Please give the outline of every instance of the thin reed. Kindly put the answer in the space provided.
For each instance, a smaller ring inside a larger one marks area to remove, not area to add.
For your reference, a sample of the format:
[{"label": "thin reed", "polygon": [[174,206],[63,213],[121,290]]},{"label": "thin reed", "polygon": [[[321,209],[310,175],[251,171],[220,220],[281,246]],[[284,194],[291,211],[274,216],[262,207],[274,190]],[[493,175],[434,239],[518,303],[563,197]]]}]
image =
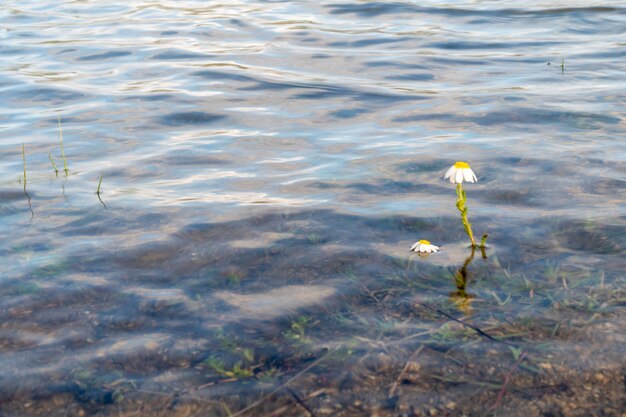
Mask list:
[{"label": "thin reed", "polygon": [[56,175],[58,176],[58,169],[51,155],[51,153],[49,153],[49,159],[54,169]]},{"label": "thin reed", "polygon": [[24,191],[26,191],[27,176],[26,169],[25,149],[25,146],[23,142],[22,146],[22,150],[23,166],[23,181]]},{"label": "thin reed", "polygon": [[62,129],[60,116],[58,116],[59,135],[60,139],[60,146],[62,154],[63,161],[64,167],[64,171],[66,175],[69,175],[69,170],[66,159],[63,144]]}]

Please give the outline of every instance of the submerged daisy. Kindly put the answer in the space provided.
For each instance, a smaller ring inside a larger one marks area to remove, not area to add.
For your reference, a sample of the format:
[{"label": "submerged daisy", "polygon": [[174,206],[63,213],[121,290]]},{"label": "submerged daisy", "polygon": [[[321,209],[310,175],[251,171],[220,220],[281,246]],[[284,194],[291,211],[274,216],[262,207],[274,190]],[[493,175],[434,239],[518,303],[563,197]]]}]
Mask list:
[{"label": "submerged daisy", "polygon": [[439,247],[431,244],[429,241],[425,240],[419,240],[419,241],[413,244],[410,249],[412,251],[420,253],[435,253],[439,251]]},{"label": "submerged daisy", "polygon": [[477,182],[477,178],[468,163],[464,162],[458,161],[451,167],[448,170],[445,174],[444,179],[449,179],[450,182],[460,184],[464,181],[472,183]]}]

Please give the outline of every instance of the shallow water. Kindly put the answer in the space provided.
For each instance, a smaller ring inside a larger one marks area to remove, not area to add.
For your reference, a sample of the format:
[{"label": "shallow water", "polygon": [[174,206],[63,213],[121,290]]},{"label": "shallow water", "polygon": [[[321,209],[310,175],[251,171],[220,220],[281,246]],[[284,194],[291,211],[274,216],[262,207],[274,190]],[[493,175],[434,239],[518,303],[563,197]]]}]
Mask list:
[{"label": "shallow water", "polygon": [[[124,415],[140,408],[150,415],[229,415],[245,409],[248,415],[381,415],[451,413],[482,415],[488,410],[513,415],[532,399],[525,416],[571,412],[556,399],[576,391],[558,384],[589,377],[604,393],[622,390],[622,397],[578,397],[590,415],[613,415],[623,401],[623,387],[610,378],[624,371],[624,249],[626,245],[626,147],[624,34],[626,10],[619,1],[529,1],[311,2],[95,1],[13,1],[0,11],[0,130],[0,221],[5,238],[0,242],[0,410],[11,415]],[[490,233],[487,252],[471,254],[455,205],[455,186],[442,180],[443,173],[456,159],[470,162],[480,181],[466,186],[475,234]],[[441,252],[424,258],[408,252],[408,246],[423,238],[443,247]],[[69,175],[63,174],[57,117],[61,118]],[[22,143],[25,147],[27,182],[23,188]],[[506,395],[500,391],[506,376],[514,375]],[[49,153],[61,171],[55,175]],[[554,398],[544,399],[548,384]],[[101,195],[94,194],[102,175]]]}]

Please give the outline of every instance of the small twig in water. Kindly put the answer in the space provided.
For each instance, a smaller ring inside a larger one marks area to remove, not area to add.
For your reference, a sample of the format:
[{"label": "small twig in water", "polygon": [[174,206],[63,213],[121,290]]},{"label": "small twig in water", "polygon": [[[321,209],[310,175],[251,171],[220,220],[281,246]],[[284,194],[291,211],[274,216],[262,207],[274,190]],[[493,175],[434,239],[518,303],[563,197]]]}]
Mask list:
[{"label": "small twig in water", "polygon": [[388,398],[392,398],[396,396],[397,392],[398,386],[402,381],[402,379],[405,374],[411,366],[412,361],[419,355],[424,348],[424,345],[421,345],[418,349],[411,354],[407,360],[404,367],[394,382],[388,393]]},{"label": "small twig in water", "polygon": [[519,358],[516,362],[510,369],[505,378],[495,403],[490,410],[496,410],[501,404],[501,402],[506,392],[506,389],[508,384],[512,378],[513,373],[515,372],[525,358],[526,354],[526,351],[523,351]]},{"label": "small twig in water", "polygon": [[240,416],[253,409],[278,392],[286,387],[292,382],[299,377],[322,362],[330,356],[336,349],[334,348],[329,350],[326,354],[315,361],[298,373],[284,383],[279,386],[255,402],[248,406],[231,415],[231,417],[236,417]]},{"label": "small twig in water", "polygon": [[316,417],[316,414],[308,407],[304,401],[296,391],[289,387],[285,387],[284,390],[288,392],[295,400],[298,404],[304,408],[310,416],[315,417]]},{"label": "small twig in water", "polygon": [[182,395],[178,396],[175,394],[143,389],[136,389],[135,392],[147,394],[156,395],[173,398],[177,397],[179,398],[191,400],[199,402],[213,405],[222,406],[226,411],[228,408],[224,403],[217,401],[194,396],[186,395]]},{"label": "small twig in water", "polygon": [[23,142],[22,146],[23,168],[23,190],[28,202],[28,207],[31,214],[31,220],[30,218],[31,224],[34,217],[34,212],[32,208],[31,198],[26,189],[27,181],[26,165],[25,152],[25,146]]},{"label": "small twig in water", "polygon": [[22,150],[23,166],[23,182],[24,192],[26,192],[26,186],[27,180],[26,167],[25,150],[25,146],[23,142],[22,146]]},{"label": "small twig in water", "polygon": [[496,339],[479,328],[473,325],[466,323],[462,321],[439,309],[424,303],[417,302],[417,304],[430,310],[438,313],[448,318],[449,319],[461,324],[473,330],[482,336],[486,338],[495,342],[504,344],[511,345],[511,344],[501,340]]}]

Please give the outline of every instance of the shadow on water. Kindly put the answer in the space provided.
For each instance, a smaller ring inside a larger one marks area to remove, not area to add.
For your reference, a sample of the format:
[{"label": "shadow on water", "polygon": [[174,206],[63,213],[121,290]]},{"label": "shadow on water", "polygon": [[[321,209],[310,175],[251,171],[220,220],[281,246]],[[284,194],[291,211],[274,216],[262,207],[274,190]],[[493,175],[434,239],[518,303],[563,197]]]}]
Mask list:
[{"label": "shadow on water", "polygon": [[605,128],[609,125],[618,125],[622,119],[616,117],[600,114],[557,111],[545,109],[534,109],[518,107],[510,111],[493,111],[486,115],[474,116],[470,114],[466,115],[438,114],[423,114],[408,116],[404,116],[394,120],[398,122],[414,122],[419,121],[438,120],[456,123],[472,123],[482,126],[490,126],[504,124],[522,124],[526,126],[534,124],[545,124],[557,122],[573,128],[584,129],[600,129]]},{"label": "shadow on water", "polygon": [[439,14],[447,16],[470,16],[499,17],[508,16],[513,17],[517,16],[540,17],[544,16],[557,17],[572,14],[579,15],[587,15],[593,13],[624,13],[624,9],[620,7],[577,7],[549,8],[537,10],[518,9],[514,8],[502,9],[484,9],[480,10],[457,7],[426,7],[407,2],[369,2],[365,5],[352,3],[338,3],[327,6],[332,14],[355,14],[362,17],[375,17],[390,14],[404,14],[409,13],[432,14]]},{"label": "shadow on water", "polygon": [[182,112],[174,113],[159,117],[159,121],[164,125],[171,126],[198,125],[210,124],[216,121],[226,118],[224,115],[195,111],[191,111],[189,112]]},{"label": "shadow on water", "polygon": [[[104,247],[92,253],[53,260],[4,283],[0,303],[2,366],[0,389],[4,412],[46,415],[52,410],[113,415],[120,409],[130,412],[149,405],[151,416],[166,408],[170,416],[201,412],[225,416],[244,409],[248,415],[297,415],[298,406],[339,415],[371,415],[374,409],[387,416],[411,410],[418,415],[436,410],[479,415],[492,406],[509,413],[522,408],[529,394],[563,402],[571,395],[602,395],[604,408],[617,409],[617,396],[607,388],[623,371],[623,326],[617,314],[623,303],[625,227],[546,217],[513,227],[505,221],[493,225],[491,246],[479,254],[468,248],[458,218],[375,217],[341,214],[328,209],[288,213],[270,212],[235,221],[190,224],[167,234],[165,239]],[[120,217],[86,214],[62,229],[68,238],[99,234],[114,235],[164,223],[173,213],[132,215],[117,213]],[[409,244],[425,236],[442,245],[442,252],[423,257],[408,251]],[[488,219],[477,217],[473,223],[482,224]],[[470,395],[475,401],[458,401]],[[515,371],[514,383],[507,378]]]}]

